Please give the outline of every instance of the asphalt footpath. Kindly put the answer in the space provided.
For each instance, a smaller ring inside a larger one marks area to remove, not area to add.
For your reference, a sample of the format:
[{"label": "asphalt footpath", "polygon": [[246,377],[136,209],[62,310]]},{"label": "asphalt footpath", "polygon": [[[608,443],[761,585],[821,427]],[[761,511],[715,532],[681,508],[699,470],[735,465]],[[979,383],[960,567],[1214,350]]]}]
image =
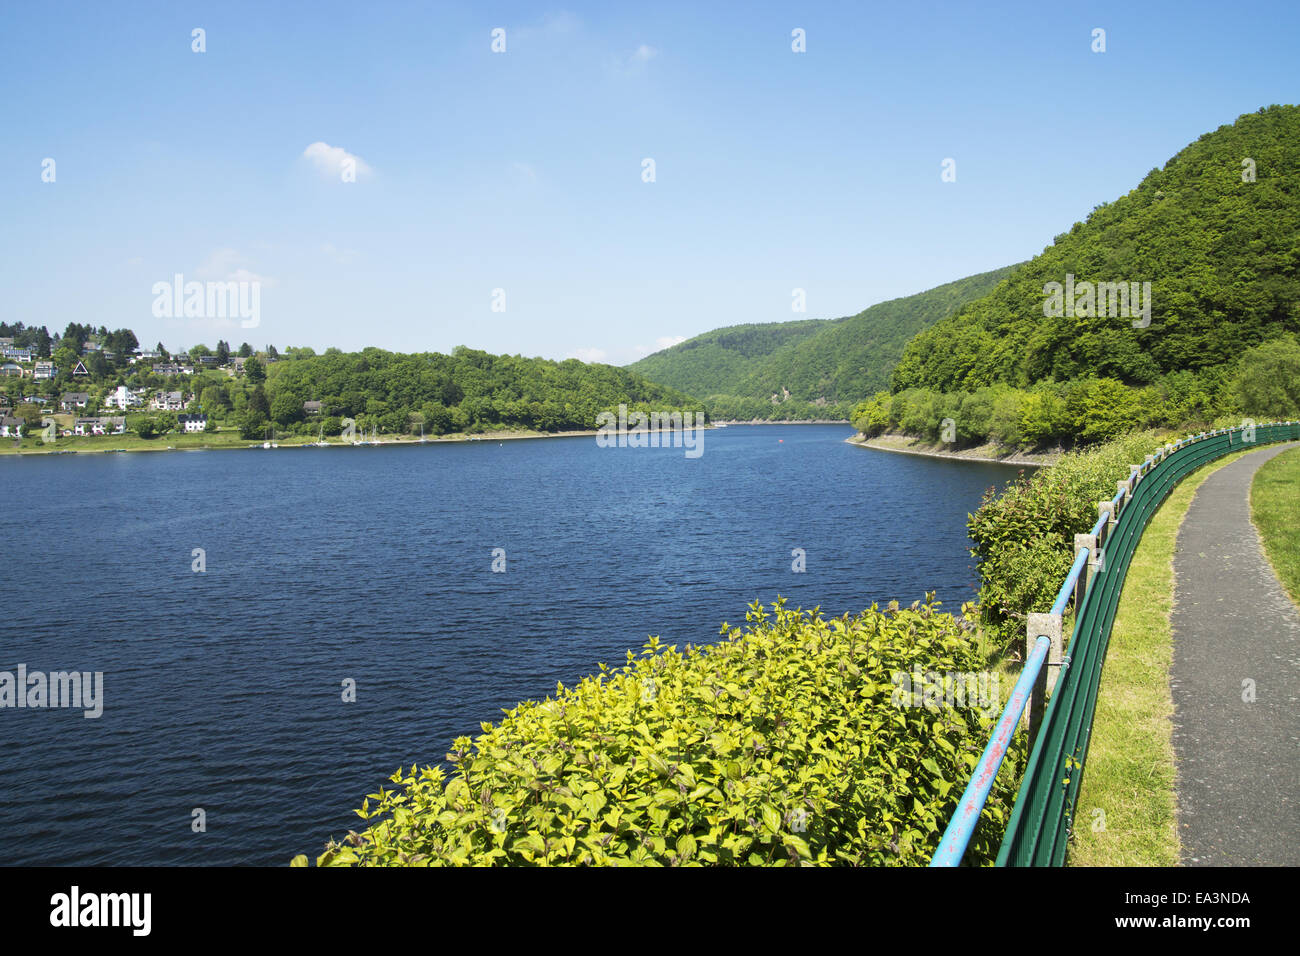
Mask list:
[{"label": "asphalt footpath", "polygon": [[1178,827],[1184,866],[1300,866],[1300,616],[1271,569],[1250,516],[1249,491],[1255,472],[1267,461],[1300,443],[1264,447],[1218,470],[1200,486],[1180,527],[1174,559],[1175,599],[1172,620],[1174,649],[1171,676],[1177,780]]}]

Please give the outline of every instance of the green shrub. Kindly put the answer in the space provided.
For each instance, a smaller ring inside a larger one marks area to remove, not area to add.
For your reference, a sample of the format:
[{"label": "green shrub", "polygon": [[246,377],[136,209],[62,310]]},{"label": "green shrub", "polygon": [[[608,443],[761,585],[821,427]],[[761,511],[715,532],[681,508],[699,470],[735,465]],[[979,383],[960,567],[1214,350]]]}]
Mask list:
[{"label": "green shrub", "polygon": [[981,619],[988,633],[1006,647],[1021,637],[1028,612],[1048,612],[1073,560],[1073,535],[1090,531],[1098,518],[1097,503],[1115,496],[1117,481],[1128,478],[1130,464],[1139,464],[1167,439],[1152,432],[1140,432],[1085,450],[1066,453],[1053,466],[1022,476],[997,497],[991,488],[967,524],[974,546],[970,553],[979,560]]},{"label": "green shrub", "polygon": [[890,425],[890,406],[891,398],[888,392],[878,392],[870,399],[859,403],[851,412],[851,424],[869,438],[884,432]]},{"label": "green shrub", "polygon": [[[826,621],[814,611],[750,605],[747,629],[723,625],[724,640],[716,645],[661,648],[654,637],[618,671],[607,668],[543,702],[522,703],[476,739],[458,738],[446,758],[454,767],[448,780],[441,768],[399,771],[391,778],[398,787],[372,795],[358,812],[370,829],[328,846],[318,865],[515,865],[528,864],[663,865],[923,865],[927,863],[989,736],[1000,700],[988,711],[940,705],[898,706],[892,701],[896,676],[915,672],[974,673],[985,667],[968,634],[973,624],[937,609],[931,594],[925,602]],[[992,792],[967,859],[981,864],[992,861],[1014,795],[1010,780],[1019,751]]]},{"label": "green shrub", "polygon": [[1239,405],[1246,414],[1264,418],[1288,420],[1300,412],[1300,343],[1294,335],[1286,335],[1248,350],[1242,357],[1237,375],[1231,384]]}]

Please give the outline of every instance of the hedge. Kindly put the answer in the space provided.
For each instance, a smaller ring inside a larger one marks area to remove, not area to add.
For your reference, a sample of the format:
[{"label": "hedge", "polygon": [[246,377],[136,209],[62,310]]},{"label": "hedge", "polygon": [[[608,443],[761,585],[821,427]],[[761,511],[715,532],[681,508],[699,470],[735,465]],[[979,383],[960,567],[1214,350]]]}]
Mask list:
[{"label": "hedge", "polygon": [[[655,637],[616,671],[609,667],[544,701],[521,703],[475,739],[458,738],[447,756],[451,774],[438,767],[399,771],[357,811],[369,828],[329,845],[317,865],[922,865],[927,863],[989,736],[1000,701],[983,710],[927,697],[921,704],[899,695],[899,675],[925,670],[929,678],[980,671],[985,663],[971,640],[971,621],[942,612],[929,594],[925,601],[826,620],[820,612],[750,605],[744,629],[723,624],[719,644],[664,648]],[[967,859],[991,863],[1014,796],[1011,779],[1017,757],[996,784]]]}]

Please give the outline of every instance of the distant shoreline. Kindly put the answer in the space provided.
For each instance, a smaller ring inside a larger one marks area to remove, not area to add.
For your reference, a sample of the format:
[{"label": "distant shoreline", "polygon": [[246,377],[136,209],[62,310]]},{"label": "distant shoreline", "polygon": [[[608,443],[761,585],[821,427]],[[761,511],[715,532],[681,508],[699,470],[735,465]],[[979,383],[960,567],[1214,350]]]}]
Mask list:
[{"label": "distant shoreline", "polygon": [[[132,434],[104,436],[79,436],[65,444],[13,449],[10,441],[0,440],[0,458],[36,455],[99,454],[142,452],[254,449],[265,450],[265,440],[224,437],[230,433],[217,433],[217,441],[202,440],[213,437],[199,433],[192,436],[167,436],[146,440]],[[364,443],[327,440],[327,445],[316,445],[310,436],[295,435],[284,439],[271,439],[275,449],[352,447],[358,445],[362,447],[575,437],[594,437],[600,433],[595,429],[548,432],[521,430],[476,433],[456,433],[433,437],[392,436],[369,440]],[[803,425],[850,424],[843,420],[791,421],[717,421],[705,426],[709,430],[722,426],[767,425]]]},{"label": "distant shoreline", "polygon": [[889,434],[867,439],[860,432],[844,441],[857,446],[890,452],[936,458],[945,458],[976,462],[1037,467],[1049,466],[1059,460],[1060,452],[1026,452],[1015,450],[1008,451],[995,444],[988,444],[956,451],[945,451],[942,444],[925,442],[910,436]]},{"label": "distant shoreline", "polygon": [[750,420],[719,420],[709,423],[714,426],[753,425],[811,425],[840,424],[847,425],[852,424],[846,419],[840,419],[826,420],[822,419],[814,420],[774,420],[752,419]]},{"label": "distant shoreline", "polygon": [[[99,440],[93,445],[78,447],[49,445],[41,447],[14,449],[0,444],[0,456],[17,457],[32,455],[97,454],[140,452],[255,449],[265,451],[266,440],[232,439],[215,442],[186,442],[184,436],[170,436],[146,441],[133,435],[95,436]],[[326,445],[316,445],[310,436],[293,436],[287,439],[272,439],[275,449],[313,448],[391,445],[411,445],[481,441],[593,436],[598,433],[594,430],[554,432],[507,431],[477,434],[459,433],[434,437],[389,437],[361,442],[328,441]],[[168,444],[168,440],[175,442],[179,440],[182,444]]]}]

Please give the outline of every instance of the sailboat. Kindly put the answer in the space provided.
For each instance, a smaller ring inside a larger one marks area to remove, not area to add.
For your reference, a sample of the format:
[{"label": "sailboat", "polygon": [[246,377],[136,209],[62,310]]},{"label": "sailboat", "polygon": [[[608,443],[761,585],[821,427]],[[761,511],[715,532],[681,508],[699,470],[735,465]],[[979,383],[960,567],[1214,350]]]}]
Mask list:
[{"label": "sailboat", "polygon": [[327,447],[330,445],[323,440],[323,421],[321,424],[317,442],[312,444],[316,447]]}]

